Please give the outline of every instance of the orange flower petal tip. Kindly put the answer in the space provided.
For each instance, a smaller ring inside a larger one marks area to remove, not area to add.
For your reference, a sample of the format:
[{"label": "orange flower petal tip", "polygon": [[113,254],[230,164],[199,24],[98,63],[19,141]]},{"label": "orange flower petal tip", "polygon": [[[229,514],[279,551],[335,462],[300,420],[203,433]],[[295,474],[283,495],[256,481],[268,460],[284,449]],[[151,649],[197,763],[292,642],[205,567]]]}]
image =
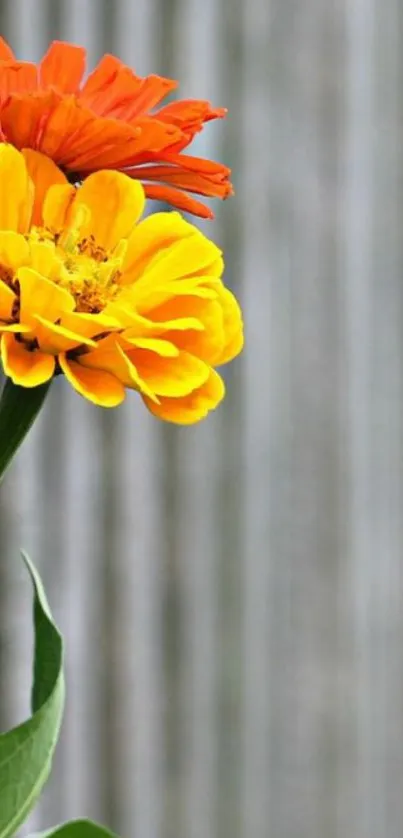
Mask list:
[{"label": "orange flower petal tip", "polygon": [[[177,87],[177,81],[155,75],[141,78],[115,56],[105,55],[84,81],[86,50],[82,47],[64,42],[54,41],[38,65],[17,60],[8,44],[0,38],[0,139],[11,143],[19,149],[29,147],[52,158],[73,182],[85,178],[88,174],[101,168],[118,169],[147,184],[147,165],[154,167],[154,177],[149,195],[182,208],[185,202],[180,194],[193,193],[208,197],[226,198],[231,194],[230,171],[226,166],[214,162],[214,171],[209,171],[206,159],[193,157],[191,169],[185,151],[191,144],[193,139],[209,121],[224,118],[227,112],[225,108],[214,108],[205,100],[179,100],[161,106],[161,101]],[[212,213],[199,201],[188,198],[186,211],[209,218]]]}]

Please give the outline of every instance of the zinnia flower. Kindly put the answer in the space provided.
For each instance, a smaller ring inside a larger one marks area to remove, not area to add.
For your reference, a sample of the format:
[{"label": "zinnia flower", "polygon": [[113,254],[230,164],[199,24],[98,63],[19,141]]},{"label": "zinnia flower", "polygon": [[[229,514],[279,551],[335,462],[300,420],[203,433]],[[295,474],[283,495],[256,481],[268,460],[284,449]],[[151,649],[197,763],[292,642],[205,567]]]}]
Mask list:
[{"label": "zinnia flower", "polygon": [[62,373],[80,394],[100,406],[111,407],[123,402],[126,388],[137,390],[152,413],[165,420],[186,424],[200,420],[224,398],[224,383],[214,368],[232,359],[242,348],[242,329],[239,305],[221,280],[223,265],[220,249],[176,212],[156,213],[137,224],[145,202],[143,186],[123,173],[106,170],[93,173],[79,187],[69,184],[65,176],[50,159],[30,149],[20,152],[8,144],[0,144],[0,316],[1,358],[4,371],[17,386],[35,387]]},{"label": "zinnia flower", "polygon": [[214,215],[205,205],[191,197],[190,193],[213,197],[225,198],[232,193],[229,169],[221,164],[182,153],[207,121],[225,116],[225,108],[213,109],[208,102],[196,100],[175,101],[151,112],[178,85],[175,81],[155,75],[141,78],[115,57],[106,54],[83,84],[86,54],[83,47],[55,41],[38,65],[17,60],[7,43],[0,37],[0,139],[11,143],[19,149],[31,148],[47,155],[65,172],[72,184],[99,169],[118,169],[142,181],[148,197],[165,201],[180,209],[207,218]]}]

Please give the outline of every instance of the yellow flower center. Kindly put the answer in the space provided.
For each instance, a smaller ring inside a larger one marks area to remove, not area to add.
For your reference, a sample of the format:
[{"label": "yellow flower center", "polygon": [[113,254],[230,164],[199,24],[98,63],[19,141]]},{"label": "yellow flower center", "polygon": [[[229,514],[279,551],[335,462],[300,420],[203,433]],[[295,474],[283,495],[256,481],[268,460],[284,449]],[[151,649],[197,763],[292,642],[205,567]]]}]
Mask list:
[{"label": "yellow flower center", "polygon": [[54,281],[72,294],[76,301],[76,311],[81,312],[98,313],[103,310],[106,304],[116,298],[120,291],[120,280],[125,252],[125,242],[121,242],[112,254],[108,254],[96,247],[95,242],[91,238],[80,242],[69,250],[59,244],[56,248],[56,257],[61,261],[60,274]]},{"label": "yellow flower center", "polygon": [[[122,239],[110,253],[97,246],[92,236],[80,239],[73,230],[69,229],[59,236],[52,233],[46,228],[33,227],[30,232],[23,236],[29,247],[31,255],[28,266],[43,272],[52,282],[68,291],[76,301],[75,311],[85,313],[100,313],[108,303],[116,299],[121,290],[120,279],[128,244]],[[18,274],[0,262],[0,280],[13,290],[19,300],[19,291]],[[19,319],[19,302],[13,309],[13,318]]]}]

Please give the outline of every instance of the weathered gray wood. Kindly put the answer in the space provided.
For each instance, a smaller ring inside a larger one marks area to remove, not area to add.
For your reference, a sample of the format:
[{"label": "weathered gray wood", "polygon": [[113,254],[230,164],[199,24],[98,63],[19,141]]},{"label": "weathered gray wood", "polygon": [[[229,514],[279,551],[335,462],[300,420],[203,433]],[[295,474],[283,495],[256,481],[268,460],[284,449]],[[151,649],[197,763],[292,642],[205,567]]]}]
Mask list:
[{"label": "weathered gray wood", "polygon": [[195,429],[168,429],[148,415],[134,395],[116,413],[95,410],[58,381],[38,422],[0,491],[0,607],[1,727],[21,719],[28,710],[31,636],[28,581],[17,559],[21,543],[39,564],[67,642],[68,701],[64,729],[51,782],[29,825],[33,830],[83,813],[103,821],[130,838],[369,838],[400,835],[402,822],[403,726],[402,598],[403,410],[403,200],[402,9],[399,0],[349,0],[340,4],[327,0],[135,0],[4,0],[0,5],[1,28],[21,57],[37,60],[51,36],[87,44],[91,67],[103,51],[114,51],[141,73],[158,72],[181,78],[181,95],[204,97],[230,108],[230,119],[198,136],[194,151],[223,159],[234,168],[236,198],[217,208],[217,222],[200,224],[226,251],[227,281],[243,299],[247,329],[246,356],[227,371],[228,398],[217,414]]}]

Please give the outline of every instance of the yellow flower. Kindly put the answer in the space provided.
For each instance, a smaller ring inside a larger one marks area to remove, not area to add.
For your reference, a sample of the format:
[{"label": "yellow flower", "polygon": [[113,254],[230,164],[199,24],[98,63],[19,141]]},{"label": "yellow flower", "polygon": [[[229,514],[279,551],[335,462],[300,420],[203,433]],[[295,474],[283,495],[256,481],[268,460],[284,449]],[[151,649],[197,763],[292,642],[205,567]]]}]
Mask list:
[{"label": "yellow flower", "polygon": [[218,248],[176,212],[156,213],[137,224],[145,205],[142,185],[120,172],[100,171],[89,176],[81,187],[73,187],[50,159],[32,150],[17,151],[12,145],[0,144],[0,316],[1,358],[4,371],[17,386],[35,387],[62,373],[80,394],[100,406],[114,407],[123,401],[126,388],[137,390],[152,413],[167,421],[188,424],[201,420],[224,396],[224,383],[214,368],[232,359],[242,348],[242,325],[239,305],[222,281],[223,261]]}]

